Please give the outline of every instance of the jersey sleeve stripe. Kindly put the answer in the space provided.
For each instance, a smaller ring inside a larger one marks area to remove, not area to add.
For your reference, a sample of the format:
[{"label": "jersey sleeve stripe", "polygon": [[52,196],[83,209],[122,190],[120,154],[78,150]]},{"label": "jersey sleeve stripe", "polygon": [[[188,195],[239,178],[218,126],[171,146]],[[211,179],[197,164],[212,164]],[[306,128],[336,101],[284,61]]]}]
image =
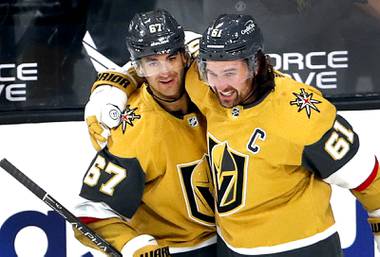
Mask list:
[{"label": "jersey sleeve stripe", "polygon": [[363,191],[373,182],[376,177],[378,172],[379,164],[377,159],[375,156],[375,165],[369,177],[360,185],[357,188],[353,189],[359,192]]},{"label": "jersey sleeve stripe", "polygon": [[89,224],[100,220],[102,219],[90,217],[81,217],[79,218],[82,223],[87,224]]}]

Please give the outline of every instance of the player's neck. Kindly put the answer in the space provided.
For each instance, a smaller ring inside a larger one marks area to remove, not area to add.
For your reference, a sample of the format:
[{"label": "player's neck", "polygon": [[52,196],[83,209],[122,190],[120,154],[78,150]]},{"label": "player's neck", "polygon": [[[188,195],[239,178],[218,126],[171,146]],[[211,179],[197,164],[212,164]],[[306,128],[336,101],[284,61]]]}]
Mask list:
[{"label": "player's neck", "polygon": [[175,112],[179,112],[183,114],[185,114],[188,112],[189,102],[189,98],[186,92],[180,98],[173,102],[162,101],[162,100],[155,98],[158,103],[167,111],[171,113]]},{"label": "player's neck", "polygon": [[257,100],[258,93],[257,86],[254,84],[252,87],[251,91],[250,91],[240,104],[243,105],[248,105],[252,103]]},{"label": "player's neck", "polygon": [[183,87],[178,97],[174,98],[168,98],[161,95],[157,92],[155,92],[153,88],[149,87],[147,89],[148,91],[152,96],[155,101],[164,109],[168,112],[173,113],[187,114],[189,107],[190,100],[188,95],[184,88]]}]

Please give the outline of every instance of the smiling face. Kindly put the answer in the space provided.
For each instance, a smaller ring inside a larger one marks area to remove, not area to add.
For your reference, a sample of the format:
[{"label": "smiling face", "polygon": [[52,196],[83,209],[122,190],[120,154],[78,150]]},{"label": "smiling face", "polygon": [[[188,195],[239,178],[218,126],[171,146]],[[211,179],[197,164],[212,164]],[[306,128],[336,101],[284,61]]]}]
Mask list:
[{"label": "smiling face", "polygon": [[155,95],[162,99],[167,100],[177,99],[183,93],[184,87],[183,83],[184,75],[184,70],[186,63],[186,59],[183,52],[180,51],[174,54],[161,54],[144,57],[140,59],[140,63],[139,68],[144,75],[149,84],[150,87],[154,94]]},{"label": "smiling face", "polygon": [[216,94],[221,105],[225,107],[230,108],[239,104],[243,102],[250,96],[253,90],[252,79],[253,81],[253,72],[248,67],[248,63],[244,60],[236,60],[232,61],[207,61],[206,66],[205,72],[207,77],[207,81]]}]

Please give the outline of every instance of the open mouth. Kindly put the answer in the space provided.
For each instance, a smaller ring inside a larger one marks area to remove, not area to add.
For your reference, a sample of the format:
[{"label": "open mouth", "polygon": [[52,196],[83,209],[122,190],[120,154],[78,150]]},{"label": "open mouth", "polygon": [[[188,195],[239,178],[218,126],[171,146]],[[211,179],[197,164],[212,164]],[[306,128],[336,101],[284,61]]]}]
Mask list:
[{"label": "open mouth", "polygon": [[167,79],[162,79],[158,81],[161,83],[166,84],[170,83],[174,81],[174,79],[169,79],[171,78]]},{"label": "open mouth", "polygon": [[232,94],[235,92],[232,90],[224,92],[219,92],[221,96],[227,97],[232,96]]}]

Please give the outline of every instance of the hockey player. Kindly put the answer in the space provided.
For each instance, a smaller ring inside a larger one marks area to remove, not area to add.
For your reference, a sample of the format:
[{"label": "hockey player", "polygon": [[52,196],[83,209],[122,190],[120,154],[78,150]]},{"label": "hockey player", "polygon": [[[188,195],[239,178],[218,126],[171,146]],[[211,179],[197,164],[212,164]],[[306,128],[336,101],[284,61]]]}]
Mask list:
[{"label": "hockey player", "polygon": [[[216,200],[216,208],[215,212],[218,229],[218,257],[233,256],[297,257],[316,256],[333,257],[342,256],[342,251],[334,223],[334,219],[330,205],[331,185],[337,185],[350,190],[369,212],[371,226],[376,230],[380,221],[378,161],[365,142],[359,143],[358,136],[347,121],[336,113],[335,107],[315,88],[298,82],[273,70],[264,53],[262,35],[260,29],[252,17],[247,15],[221,15],[209,26],[202,37],[198,67],[194,62],[186,74],[186,89],[192,100],[206,117],[208,149]],[[209,86],[204,85],[199,79],[199,72],[201,77]],[[375,235],[375,240],[379,243],[380,237]]]},{"label": "hockey player", "polygon": [[[183,29],[170,14],[163,10],[136,14],[128,28],[127,45],[138,74],[147,81],[130,95],[125,109],[126,98],[118,97],[120,89],[130,90],[130,75],[114,71],[100,73],[94,87],[92,102],[97,94],[113,96],[113,102],[105,112],[111,123],[113,119],[121,121],[111,132],[107,146],[98,152],[84,178],[80,195],[87,200],[77,207],[76,214],[92,229],[107,240],[126,257],[155,256],[170,256],[187,257],[216,257],[216,236],[213,209],[214,204],[207,160],[205,154],[207,150],[205,138],[205,120],[196,107],[190,100],[184,88],[184,75],[189,56],[185,50]],[[91,117],[87,120],[91,127],[102,130]],[[78,239],[87,245],[92,246],[83,236],[77,235]],[[91,112],[88,105],[85,112]],[[94,146],[99,147],[94,139]]]},{"label": "hockey player", "polygon": [[199,72],[209,88],[198,82],[198,76],[195,65],[187,74],[186,83],[189,95],[207,119],[207,140],[216,198],[216,216],[218,231],[218,256],[308,257],[312,256],[335,257],[342,256],[342,251],[334,223],[334,219],[330,204],[331,184],[349,189],[369,212],[369,222],[376,228],[380,215],[380,181],[378,171],[378,161],[365,142],[359,143],[359,138],[349,123],[337,113],[335,107],[315,88],[296,81],[273,70],[263,51],[263,38],[259,27],[253,18],[247,15],[221,15],[209,26],[202,36],[200,43],[199,58]]}]

